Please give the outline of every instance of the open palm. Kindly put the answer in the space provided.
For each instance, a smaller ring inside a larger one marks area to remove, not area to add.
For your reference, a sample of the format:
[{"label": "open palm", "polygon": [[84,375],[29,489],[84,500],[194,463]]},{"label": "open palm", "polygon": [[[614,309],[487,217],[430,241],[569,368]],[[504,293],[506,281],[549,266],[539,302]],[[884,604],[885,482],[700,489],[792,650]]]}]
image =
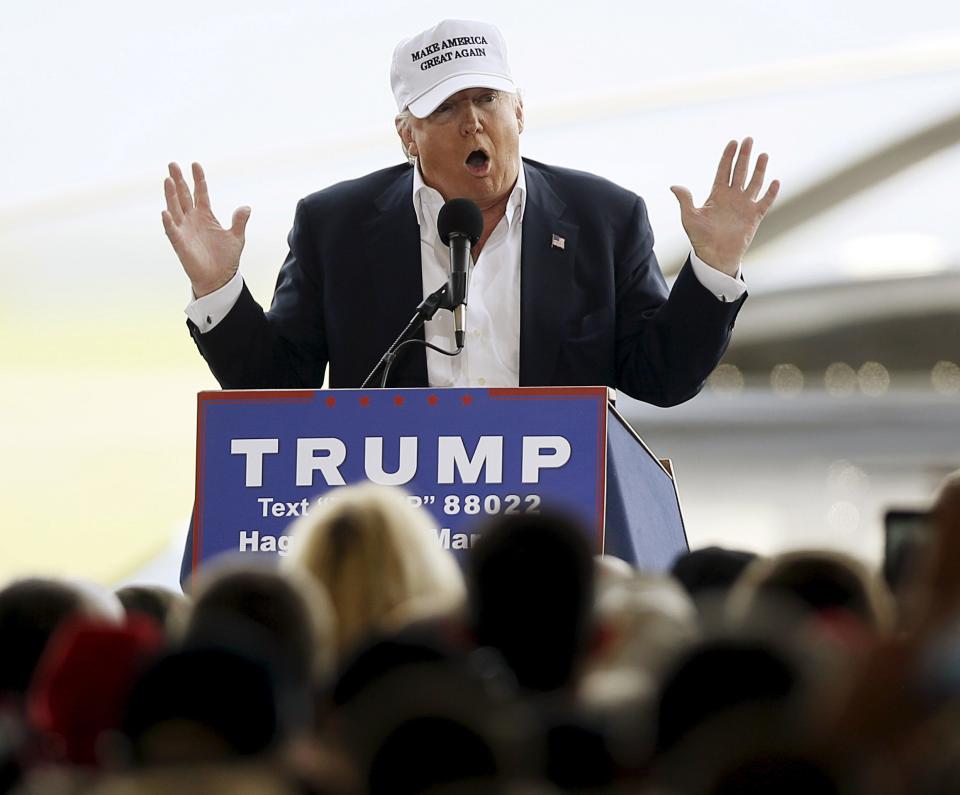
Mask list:
[{"label": "open palm", "polygon": [[230,228],[224,230],[212,212],[204,173],[199,163],[193,163],[194,191],[192,195],[177,163],[170,163],[169,176],[163,181],[167,208],[161,214],[165,232],[192,284],[194,295],[198,298],[216,290],[228,282],[237,271],[244,242],[245,227],[250,215],[250,207],[241,207],[234,211]]},{"label": "open palm", "polygon": [[768,158],[766,152],[759,155],[753,175],[747,183],[747,178],[753,141],[748,136],[739,147],[735,140],[729,142],[724,150],[710,194],[701,207],[695,207],[691,193],[687,188],[676,186],[670,187],[680,203],[682,224],[698,257],[709,265],[730,275],[734,275],[762,220],[775,199],[780,187],[779,181],[773,180],[762,198],[758,198],[763,185]]}]

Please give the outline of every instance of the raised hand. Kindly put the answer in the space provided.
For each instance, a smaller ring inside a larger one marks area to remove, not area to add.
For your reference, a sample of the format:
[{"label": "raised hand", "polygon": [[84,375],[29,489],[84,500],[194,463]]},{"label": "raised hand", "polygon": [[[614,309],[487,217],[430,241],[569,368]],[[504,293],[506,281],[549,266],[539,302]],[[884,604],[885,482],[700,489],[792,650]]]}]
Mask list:
[{"label": "raised hand", "polygon": [[195,297],[199,298],[216,290],[228,282],[238,270],[240,257],[244,244],[244,231],[251,212],[249,207],[241,207],[234,210],[231,228],[223,229],[212,212],[204,173],[199,163],[192,163],[194,186],[193,196],[178,164],[169,163],[169,176],[163,181],[167,208],[161,215],[165,232],[191,282]]},{"label": "raised hand", "polygon": [[711,192],[702,207],[695,207],[690,191],[684,187],[672,185],[671,189],[680,204],[682,224],[698,257],[709,265],[731,276],[735,275],[761,221],[773,203],[781,184],[776,180],[772,181],[764,195],[758,199],[763,185],[768,158],[766,153],[759,154],[754,172],[747,184],[747,179],[753,142],[748,136],[738,148],[737,140],[730,141],[724,149]]}]

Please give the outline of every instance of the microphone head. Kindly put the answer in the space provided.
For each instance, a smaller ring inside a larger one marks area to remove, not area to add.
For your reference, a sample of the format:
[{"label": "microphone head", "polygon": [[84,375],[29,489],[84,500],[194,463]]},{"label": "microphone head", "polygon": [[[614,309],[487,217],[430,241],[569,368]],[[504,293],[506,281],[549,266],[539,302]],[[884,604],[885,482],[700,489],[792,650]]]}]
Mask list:
[{"label": "microphone head", "polygon": [[463,198],[457,198],[446,202],[439,212],[438,219],[438,232],[443,243],[449,246],[451,237],[464,237],[469,239],[472,246],[477,243],[483,231],[483,220],[481,212],[476,203],[469,199]]}]

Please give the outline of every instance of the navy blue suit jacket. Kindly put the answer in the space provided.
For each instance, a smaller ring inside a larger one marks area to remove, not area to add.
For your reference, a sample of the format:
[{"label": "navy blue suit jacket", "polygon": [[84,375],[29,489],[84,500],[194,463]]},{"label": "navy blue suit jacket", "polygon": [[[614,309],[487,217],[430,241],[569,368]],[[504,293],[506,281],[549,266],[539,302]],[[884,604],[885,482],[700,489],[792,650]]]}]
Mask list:
[{"label": "navy blue suit jacket", "polygon": [[[609,385],[654,405],[672,405],[693,397],[722,356],[742,300],[725,304],[705,290],[686,263],[669,295],[653,251],[653,236],[642,198],[594,175],[524,160],[527,194],[523,222],[521,264],[520,385]],[[412,199],[412,167],[403,164],[322,190],[300,201],[288,242],[290,250],[280,272],[271,308],[265,313],[244,287],[236,305],[216,327],[205,334],[189,323],[197,345],[223,388],[320,388],[329,363],[331,387],[358,387],[406,324],[423,297],[419,231]],[[426,353],[421,346],[409,346],[392,368],[389,386],[427,387]],[[189,536],[180,580],[188,582],[192,544]],[[563,249],[551,245],[554,234],[564,238]]]},{"label": "navy blue suit jacket", "polygon": [[[643,401],[666,407],[692,398],[722,356],[742,300],[725,304],[703,288],[687,262],[669,295],[653,251],[653,236],[642,198],[597,176],[524,160],[527,194],[523,223],[521,265],[520,385],[609,385]],[[289,253],[281,269],[270,311],[264,312],[245,288],[228,316],[205,335],[191,324],[191,334],[223,388],[320,388],[329,364],[331,387],[358,387],[408,321],[423,296],[419,231],[412,200],[412,166],[398,165],[317,192],[300,201],[289,237]],[[422,346],[409,346],[392,367],[389,386],[427,386],[426,356]],[[562,249],[551,244],[554,234],[565,239]]]}]

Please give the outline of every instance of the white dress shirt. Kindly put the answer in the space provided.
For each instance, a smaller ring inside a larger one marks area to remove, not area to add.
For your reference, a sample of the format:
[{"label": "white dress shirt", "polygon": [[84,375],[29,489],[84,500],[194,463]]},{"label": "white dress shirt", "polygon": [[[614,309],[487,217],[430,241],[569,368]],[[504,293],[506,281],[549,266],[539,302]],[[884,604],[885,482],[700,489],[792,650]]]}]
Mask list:
[{"label": "white dress shirt", "polygon": [[[520,295],[520,269],[523,215],[526,199],[526,182],[522,167],[507,203],[505,213],[470,267],[465,347],[453,358],[427,348],[427,371],[430,386],[519,387]],[[424,298],[447,281],[450,264],[449,248],[440,241],[436,220],[445,201],[439,192],[425,184],[417,167],[413,180],[413,201],[420,229]],[[455,350],[453,314],[441,310],[425,327],[425,340],[446,350]]]},{"label": "white dress shirt", "polygon": [[[456,357],[449,357],[427,348],[428,381],[430,386],[482,387],[487,386],[515,387],[519,384],[520,305],[520,267],[523,217],[526,201],[526,182],[522,167],[509,198],[505,213],[471,267],[465,348]],[[440,241],[436,219],[444,202],[439,192],[424,183],[418,167],[414,169],[412,198],[420,230],[422,279],[425,298],[447,280],[449,265],[449,249]],[[221,288],[188,304],[184,312],[203,334],[215,327],[234,306],[242,290],[242,279],[239,272]],[[734,278],[708,266],[691,250],[691,266],[698,281],[720,301],[737,301],[747,291],[738,271]],[[455,351],[452,313],[442,310],[425,327],[425,340],[446,350]]]}]

